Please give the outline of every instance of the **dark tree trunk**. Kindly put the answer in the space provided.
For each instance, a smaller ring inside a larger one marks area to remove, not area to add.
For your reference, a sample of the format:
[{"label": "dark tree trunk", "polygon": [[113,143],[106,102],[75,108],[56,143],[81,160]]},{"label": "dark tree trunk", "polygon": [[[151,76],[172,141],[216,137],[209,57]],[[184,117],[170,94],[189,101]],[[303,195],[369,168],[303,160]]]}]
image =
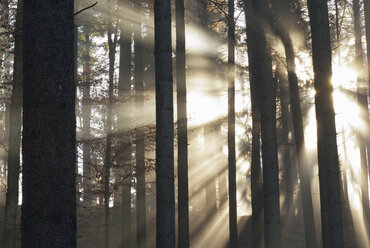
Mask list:
[{"label": "dark tree trunk", "polygon": [[276,82],[278,83],[280,104],[281,110],[281,138],[279,143],[281,148],[283,167],[285,183],[286,193],[284,204],[284,209],[288,215],[294,215],[293,202],[293,190],[292,163],[290,151],[291,141],[289,138],[289,133],[291,130],[289,117],[290,113],[289,108],[289,94],[288,83],[286,77],[286,75],[283,71],[283,66],[281,62],[277,60],[276,73]]},{"label": "dark tree trunk", "polygon": [[189,247],[189,203],[188,180],[188,148],[187,125],[186,89],[186,74],[185,35],[184,0],[175,0],[176,18],[176,72],[177,94],[177,107],[178,145],[178,248],[185,248]]},{"label": "dark tree trunk", "polygon": [[317,247],[316,233],[315,229],[311,188],[311,174],[312,170],[307,162],[304,132],[301,109],[301,102],[299,93],[298,80],[296,73],[295,56],[293,44],[290,35],[297,28],[296,26],[298,21],[296,18],[295,13],[290,11],[290,2],[287,0],[283,0],[278,2],[274,5],[277,17],[277,30],[282,40],[285,50],[289,88],[290,104],[292,113],[294,130],[294,134],[296,146],[296,151],[298,162],[298,173],[300,177],[300,184],[302,196],[302,206],[304,218],[305,232],[305,239],[306,247],[311,248]]},{"label": "dark tree trunk", "polygon": [[308,6],[312,36],[312,50],[314,75],[315,97],[315,104],[317,127],[317,132],[319,175],[320,191],[323,248],[336,247],[338,248],[343,247],[343,230],[341,210],[340,183],[339,176],[340,176],[336,138],[335,115],[333,104],[333,95],[332,97],[333,88],[330,82],[332,73],[331,62],[331,49],[329,27],[327,2],[318,0],[308,0]]},{"label": "dark tree trunk", "polygon": [[256,54],[252,52],[257,46],[257,42],[258,42],[256,34],[257,30],[255,24],[255,18],[253,15],[253,11],[251,1],[245,1],[245,13],[247,29],[247,37],[248,57],[249,65],[250,87],[251,100],[252,118],[252,143],[251,166],[251,181],[252,203],[252,248],[264,248],[264,234],[263,227],[264,229],[263,202],[263,198],[262,177],[260,149],[261,145],[260,140],[260,123],[259,90],[257,86],[258,82],[256,73],[258,68]]},{"label": "dark tree trunk", "polygon": [[173,96],[172,63],[171,34],[171,4],[169,0],[155,0],[154,4],[155,24],[155,67],[156,89],[156,164],[157,220],[157,228],[156,243],[158,247],[175,248],[175,211],[174,188],[174,149],[173,118]]},{"label": "dark tree trunk", "polygon": [[228,0],[228,168],[229,190],[229,222],[230,248],[234,248],[238,247],[237,213],[236,179],[236,165],[235,142],[235,32],[234,9],[234,0]]},{"label": "dark tree trunk", "polygon": [[9,139],[8,162],[8,171],[7,190],[6,197],[5,214],[4,218],[5,222],[3,237],[3,247],[7,247],[11,248],[15,247],[16,229],[16,223],[18,204],[19,178],[20,166],[20,156],[21,134],[21,121],[23,86],[23,30],[22,32],[23,24],[23,4],[22,0],[19,0],[17,6],[16,26],[15,35],[15,48],[14,59],[13,82],[13,89],[11,99],[10,112]]},{"label": "dark tree trunk", "polygon": [[290,104],[292,112],[294,129],[294,134],[296,146],[296,152],[298,160],[298,171],[300,178],[300,182],[302,197],[302,206],[304,218],[305,232],[305,240],[307,248],[313,248],[317,247],[316,233],[315,229],[313,207],[311,189],[311,184],[310,186],[312,168],[310,169],[307,163],[306,149],[305,144],[304,131],[301,108],[301,102],[299,92],[298,81],[296,73],[294,49],[290,40],[288,38],[284,40],[285,51],[287,64],[290,99]]},{"label": "dark tree trunk", "polygon": [[[121,23],[120,30],[121,31],[119,44],[120,46],[120,56],[119,79],[119,98],[121,102],[120,106],[124,107],[126,102],[129,100],[131,87],[131,60],[132,56],[131,51],[131,40],[132,32],[130,32],[130,25],[121,19]],[[131,156],[131,148],[130,141],[127,141],[128,145],[122,149],[124,149],[123,153],[124,153],[123,159],[127,160],[130,162],[124,164],[123,172],[122,199],[122,248],[132,248],[131,244],[132,240],[131,235],[131,195],[132,173],[130,161]],[[124,126],[128,124],[130,120],[124,117],[122,113],[128,113],[128,111],[121,109],[118,113],[118,125]]]},{"label": "dark tree trunk", "polygon": [[23,168],[23,180],[22,231],[22,247],[36,247],[41,248],[58,247],[69,248],[76,247],[76,198],[75,177],[76,155],[76,136],[74,66],[74,33],[73,14],[74,8],[73,1],[69,0],[51,2],[47,1],[36,0],[24,2],[23,26],[24,36],[24,79],[23,116],[23,144],[22,148]]},{"label": "dark tree trunk", "polygon": [[280,219],[279,194],[278,165],[277,150],[276,119],[276,115],[275,88],[272,76],[272,68],[270,56],[268,51],[263,23],[266,23],[265,9],[264,2],[257,0],[247,1],[247,38],[248,52],[251,84],[255,84],[258,89],[258,101],[260,108],[260,119],[261,127],[262,149],[263,173],[264,219],[264,239],[266,248],[272,247],[277,248],[281,248]]}]

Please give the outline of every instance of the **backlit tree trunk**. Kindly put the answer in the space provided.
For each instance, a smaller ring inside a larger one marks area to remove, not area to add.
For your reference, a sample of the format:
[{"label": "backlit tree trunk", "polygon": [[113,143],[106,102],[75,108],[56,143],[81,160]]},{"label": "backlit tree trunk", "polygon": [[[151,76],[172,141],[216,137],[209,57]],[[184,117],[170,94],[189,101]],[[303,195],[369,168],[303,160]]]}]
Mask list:
[{"label": "backlit tree trunk", "polygon": [[155,0],[154,4],[155,30],[155,69],[156,91],[156,165],[157,219],[157,228],[156,243],[157,247],[175,248],[175,210],[174,187],[174,161],[173,106],[172,54],[171,43],[171,4],[169,0]]},{"label": "backlit tree trunk", "polygon": [[332,75],[331,60],[331,51],[327,2],[318,0],[308,0],[308,6],[312,36],[312,50],[314,75],[315,97],[315,104],[317,127],[317,141],[320,189],[321,213],[323,245],[324,248],[334,247],[339,248],[343,247],[343,230],[341,210],[340,183],[339,177],[340,175],[336,137],[335,114],[333,104],[333,87],[330,81]]},{"label": "backlit tree trunk", "polygon": [[76,134],[74,68],[74,28],[73,19],[74,5],[72,0],[56,1],[48,1],[36,0],[24,2],[23,26],[24,38],[24,74],[23,123],[22,160],[23,185],[22,226],[22,247],[29,247],[48,248],[52,247],[69,248],[76,247],[76,193],[75,182],[76,150]]}]

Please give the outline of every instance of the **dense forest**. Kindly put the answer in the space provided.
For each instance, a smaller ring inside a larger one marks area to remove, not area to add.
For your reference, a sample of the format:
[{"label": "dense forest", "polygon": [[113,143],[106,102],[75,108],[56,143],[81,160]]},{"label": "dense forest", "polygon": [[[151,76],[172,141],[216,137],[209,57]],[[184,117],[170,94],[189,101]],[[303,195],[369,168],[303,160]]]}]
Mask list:
[{"label": "dense forest", "polygon": [[72,248],[77,247],[122,248],[238,248],[370,248],[370,205],[369,201],[370,143],[369,95],[370,91],[370,0],[96,0],[0,0],[0,248]]}]

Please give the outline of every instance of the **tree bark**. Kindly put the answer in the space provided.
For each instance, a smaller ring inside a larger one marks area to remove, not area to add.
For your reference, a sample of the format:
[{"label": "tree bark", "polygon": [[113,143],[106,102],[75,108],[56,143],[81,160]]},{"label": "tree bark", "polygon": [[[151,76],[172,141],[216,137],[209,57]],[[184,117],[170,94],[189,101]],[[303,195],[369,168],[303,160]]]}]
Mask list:
[{"label": "tree bark", "polygon": [[[360,11],[360,5],[359,0],[353,0],[354,29],[355,37],[355,55],[356,53],[355,62],[358,73],[357,76],[357,99],[360,111],[360,118],[365,124],[365,132],[369,131],[369,123],[368,100],[368,86],[366,83],[366,73],[364,67],[364,57],[362,47],[361,34]],[[370,155],[369,154],[370,144],[365,136],[358,130],[357,134],[359,143],[360,156],[361,172],[361,180],[360,180],[362,199],[362,204],[364,220],[365,224],[368,230],[369,224],[369,210],[368,169]],[[366,153],[368,150],[368,159]]]},{"label": "tree bark", "polygon": [[296,146],[296,152],[298,160],[298,171],[300,178],[300,183],[302,195],[302,205],[305,229],[305,243],[308,248],[313,248],[317,247],[316,233],[315,228],[313,208],[311,188],[311,175],[312,169],[309,168],[305,144],[304,131],[301,108],[301,102],[299,93],[298,80],[296,73],[294,49],[290,40],[286,39],[285,38],[284,43],[287,65],[289,87],[290,99],[290,104],[292,111],[294,130],[294,134]]},{"label": "tree bark", "polygon": [[340,174],[339,167],[336,137],[335,114],[333,104],[333,95],[332,97],[333,88],[330,82],[332,73],[331,62],[331,49],[329,27],[327,2],[318,0],[308,0],[308,6],[312,36],[312,50],[314,75],[315,97],[315,104],[317,127],[317,139],[320,189],[321,212],[323,245],[324,248],[333,247],[343,247],[343,228],[341,211],[340,182],[339,178]]},{"label": "tree bark", "polygon": [[24,71],[23,122],[23,140],[22,153],[23,165],[22,169],[23,179],[22,231],[22,247],[34,247],[43,248],[54,247],[69,248],[76,247],[76,198],[75,177],[76,155],[76,133],[74,69],[74,37],[73,12],[74,8],[72,0],[56,1],[51,2],[39,0],[24,2],[23,26],[24,38]]},{"label": "tree bark", "polygon": [[156,101],[156,160],[157,214],[157,235],[156,243],[158,247],[175,248],[175,211],[174,188],[174,143],[173,124],[173,99],[172,60],[171,37],[171,4],[169,0],[155,0],[154,4],[155,26],[155,59]]},{"label": "tree bark", "polygon": [[259,93],[256,70],[258,69],[256,54],[252,52],[257,47],[257,41],[256,36],[257,28],[255,25],[255,20],[254,13],[251,1],[245,1],[245,13],[247,37],[248,57],[249,65],[250,85],[252,120],[252,142],[251,165],[251,181],[252,203],[252,248],[264,248],[264,232],[263,199],[262,173],[261,162],[261,153],[260,149],[261,145],[260,140],[260,120]]},{"label": "tree bark", "polygon": [[229,222],[230,248],[234,248],[238,247],[237,213],[237,206],[236,183],[236,163],[235,140],[235,32],[234,9],[234,0],[228,0],[228,168],[229,190]]},{"label": "tree bark", "polygon": [[272,247],[277,248],[281,248],[280,219],[279,194],[278,165],[277,150],[276,119],[276,115],[275,88],[272,76],[272,68],[270,55],[267,49],[267,44],[263,25],[267,23],[264,2],[257,0],[247,1],[247,38],[249,65],[251,82],[258,88],[258,101],[260,109],[261,136],[262,140],[263,183],[264,217],[264,239],[266,248]]},{"label": "tree bark", "polygon": [[289,94],[288,83],[286,77],[286,75],[283,71],[283,66],[281,61],[277,61],[276,70],[275,74],[276,80],[274,80],[278,83],[281,114],[281,137],[280,142],[282,157],[283,167],[285,183],[286,193],[284,204],[284,208],[288,215],[294,215],[293,202],[293,183],[292,170],[293,162],[291,161],[291,157],[290,150],[291,142],[289,138],[289,133],[291,130],[289,119],[290,112],[289,109]]},{"label": "tree bark", "polygon": [[177,94],[177,104],[178,148],[178,248],[185,248],[189,247],[189,203],[188,180],[188,148],[187,125],[186,77],[186,64],[185,41],[185,17],[184,0],[175,0],[176,18],[176,72]]},{"label": "tree bark", "polygon": [[[132,56],[131,51],[131,40],[132,32],[130,32],[129,24],[125,22],[121,19],[121,23],[120,28],[121,34],[119,43],[120,47],[120,56],[119,79],[119,99],[123,102],[121,102],[120,106],[124,107],[126,102],[130,96],[131,84],[131,60]],[[131,192],[132,176],[131,165],[129,161],[128,163],[124,163],[123,175],[122,196],[122,248],[131,248],[131,202]],[[126,125],[130,122],[128,118],[125,119],[121,112],[126,112],[128,111],[122,110],[118,112],[118,125]],[[124,154],[124,158],[130,161],[131,153],[131,145],[128,145],[123,152]]]},{"label": "tree bark", "polygon": [[23,30],[22,32],[23,24],[23,1],[19,0],[17,6],[15,37],[14,67],[13,72],[13,88],[10,107],[9,143],[8,158],[8,174],[7,187],[5,211],[4,219],[5,223],[3,237],[3,247],[7,247],[11,248],[15,247],[16,231],[16,224],[18,204],[19,186],[20,160],[21,130],[22,103],[23,91]]}]

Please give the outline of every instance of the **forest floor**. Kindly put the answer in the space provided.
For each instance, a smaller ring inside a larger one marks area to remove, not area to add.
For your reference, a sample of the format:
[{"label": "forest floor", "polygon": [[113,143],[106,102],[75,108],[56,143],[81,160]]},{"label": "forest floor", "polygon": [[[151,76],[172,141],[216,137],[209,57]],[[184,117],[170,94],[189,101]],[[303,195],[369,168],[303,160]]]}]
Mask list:
[{"label": "forest floor", "polygon": [[[305,248],[305,241],[304,230],[303,215],[297,215],[293,216],[281,215],[281,232],[282,248]],[[242,216],[239,222],[239,248],[251,248],[251,216]],[[344,248],[354,248],[361,247],[356,245],[356,240],[352,224],[348,221],[345,221],[344,226]],[[321,236],[317,238],[321,241]]]}]

